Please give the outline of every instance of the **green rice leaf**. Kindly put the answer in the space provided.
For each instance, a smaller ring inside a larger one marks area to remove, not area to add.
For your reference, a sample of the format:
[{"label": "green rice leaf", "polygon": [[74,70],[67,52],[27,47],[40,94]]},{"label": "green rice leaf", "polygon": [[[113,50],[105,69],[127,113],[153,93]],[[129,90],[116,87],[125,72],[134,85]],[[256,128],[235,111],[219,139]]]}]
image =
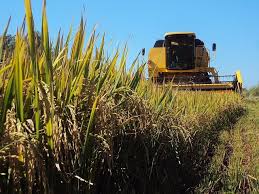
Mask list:
[{"label": "green rice leaf", "polygon": [[2,60],[3,53],[4,39],[6,35],[10,24],[11,18],[12,17],[9,17],[8,22],[3,34],[0,38],[0,63]]}]

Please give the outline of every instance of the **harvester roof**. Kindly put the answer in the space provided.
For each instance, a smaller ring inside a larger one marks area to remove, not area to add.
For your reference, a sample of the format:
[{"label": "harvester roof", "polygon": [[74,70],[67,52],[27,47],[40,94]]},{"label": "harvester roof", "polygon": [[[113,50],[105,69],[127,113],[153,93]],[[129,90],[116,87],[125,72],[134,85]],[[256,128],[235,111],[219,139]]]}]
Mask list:
[{"label": "harvester roof", "polygon": [[165,33],[164,37],[170,36],[173,35],[182,35],[180,34],[185,35],[194,35],[195,37],[195,33],[191,32],[169,32]]}]

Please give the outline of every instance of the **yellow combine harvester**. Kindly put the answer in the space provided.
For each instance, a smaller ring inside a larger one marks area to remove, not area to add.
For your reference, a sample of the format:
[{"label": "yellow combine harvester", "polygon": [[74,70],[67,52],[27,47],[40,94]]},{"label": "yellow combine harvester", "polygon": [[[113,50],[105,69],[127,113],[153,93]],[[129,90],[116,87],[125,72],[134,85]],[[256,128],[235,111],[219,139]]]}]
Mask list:
[{"label": "yellow combine harvester", "polygon": [[[173,82],[173,86],[179,89],[190,90],[232,90],[241,93],[242,91],[242,79],[240,71],[236,71],[235,75],[225,76],[218,76],[216,69],[210,66],[210,58],[208,50],[205,47],[203,41],[197,39],[195,33],[189,32],[171,32],[165,34],[164,40],[157,40],[154,46],[155,47],[150,50],[148,62],[148,70],[150,78],[157,83]],[[213,44],[212,50],[216,52],[216,44]]]}]

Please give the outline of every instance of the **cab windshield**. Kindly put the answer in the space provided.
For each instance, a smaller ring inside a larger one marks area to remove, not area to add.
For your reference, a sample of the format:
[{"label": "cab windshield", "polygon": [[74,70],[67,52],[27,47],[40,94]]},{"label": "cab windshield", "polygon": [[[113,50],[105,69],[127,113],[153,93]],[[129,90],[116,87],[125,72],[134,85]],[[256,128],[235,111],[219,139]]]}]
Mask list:
[{"label": "cab windshield", "polygon": [[168,68],[171,69],[190,69],[194,68],[194,42],[195,38],[194,35],[185,35],[179,34],[181,35],[174,35],[167,37],[166,41],[167,43],[166,48],[167,46],[167,58]]}]

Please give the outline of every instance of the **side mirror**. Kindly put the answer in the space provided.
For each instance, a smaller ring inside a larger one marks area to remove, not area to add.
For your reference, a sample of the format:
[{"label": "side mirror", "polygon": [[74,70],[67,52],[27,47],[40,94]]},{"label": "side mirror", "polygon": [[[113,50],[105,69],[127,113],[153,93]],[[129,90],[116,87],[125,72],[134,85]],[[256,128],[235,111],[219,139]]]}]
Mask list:
[{"label": "side mirror", "polygon": [[146,55],[145,54],[145,48],[143,48],[141,52],[142,52],[142,56]]},{"label": "side mirror", "polygon": [[212,51],[214,51],[215,53],[216,49],[216,43],[213,43],[212,46]]}]

